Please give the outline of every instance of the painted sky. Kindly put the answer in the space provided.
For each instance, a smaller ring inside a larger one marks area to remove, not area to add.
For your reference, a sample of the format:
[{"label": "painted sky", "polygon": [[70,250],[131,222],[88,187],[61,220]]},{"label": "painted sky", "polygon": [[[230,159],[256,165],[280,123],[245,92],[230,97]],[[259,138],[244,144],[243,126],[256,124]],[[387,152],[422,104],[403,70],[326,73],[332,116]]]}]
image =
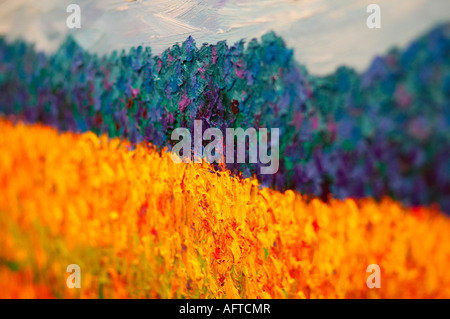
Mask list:
[{"label": "painted sky", "polygon": [[[0,34],[6,35],[11,39],[22,38],[35,43],[37,48],[49,52],[54,51],[69,32],[73,33],[78,42],[89,51],[104,54],[138,45],[150,46],[156,54],[192,35],[200,46],[203,42],[212,43],[223,40],[233,43],[243,38],[248,40],[272,30],[283,37],[289,46],[295,50],[296,59],[307,66],[309,71],[318,75],[330,73],[339,65],[349,65],[361,71],[367,67],[374,55],[383,53],[393,45],[402,46],[440,22],[450,20],[450,1],[446,0],[376,0],[382,11],[382,29],[370,29],[366,28],[366,6],[375,1],[359,0],[229,0],[216,1],[194,0],[141,0],[128,2],[124,0],[42,0],[38,1],[24,0],[0,1]],[[71,3],[79,4],[82,12],[82,29],[70,30],[66,27],[66,6]]]}]

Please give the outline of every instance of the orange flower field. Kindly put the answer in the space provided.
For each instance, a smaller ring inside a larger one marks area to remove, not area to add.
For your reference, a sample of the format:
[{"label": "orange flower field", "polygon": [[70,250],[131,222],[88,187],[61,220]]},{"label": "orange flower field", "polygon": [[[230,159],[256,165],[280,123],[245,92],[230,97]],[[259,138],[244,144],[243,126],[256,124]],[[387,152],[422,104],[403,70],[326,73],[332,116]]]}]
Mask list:
[{"label": "orange flower field", "polygon": [[[208,164],[175,164],[167,152],[160,153],[150,147],[139,145],[132,151],[125,141],[92,134],[59,133],[54,129],[40,125],[27,125],[0,120],[0,298],[13,298],[261,298],[450,298],[450,273],[447,266],[450,261],[450,220],[435,207],[403,208],[401,204],[387,198],[380,202],[370,199],[340,201],[332,199],[327,203],[289,191],[285,193],[258,187],[258,181],[233,177],[227,172],[213,172]],[[71,264],[79,264],[81,269],[81,289],[70,289],[66,286],[67,268]],[[366,284],[369,264],[378,264],[381,268],[381,289],[369,289]]]}]

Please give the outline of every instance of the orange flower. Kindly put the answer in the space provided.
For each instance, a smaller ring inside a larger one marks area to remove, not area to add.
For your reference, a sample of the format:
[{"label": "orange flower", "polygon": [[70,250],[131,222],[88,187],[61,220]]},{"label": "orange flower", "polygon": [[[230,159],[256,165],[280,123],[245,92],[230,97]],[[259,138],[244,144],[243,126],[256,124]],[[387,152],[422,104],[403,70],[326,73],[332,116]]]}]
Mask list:
[{"label": "orange flower", "polygon": [[[127,142],[93,134],[59,133],[53,129],[39,125],[12,124],[2,119],[0,123],[0,265],[0,297],[136,298],[361,298],[450,297],[450,274],[446,270],[450,256],[450,220],[433,207],[406,208],[391,199],[331,200],[328,204],[316,199],[310,200],[293,191],[282,193],[268,189],[259,189],[257,180],[232,178],[228,172],[211,173],[208,164],[175,164],[169,155],[140,144],[130,152]],[[81,269],[81,289],[69,289],[66,285],[66,266],[77,263]],[[381,289],[368,289],[366,267],[375,263],[381,267]]]}]

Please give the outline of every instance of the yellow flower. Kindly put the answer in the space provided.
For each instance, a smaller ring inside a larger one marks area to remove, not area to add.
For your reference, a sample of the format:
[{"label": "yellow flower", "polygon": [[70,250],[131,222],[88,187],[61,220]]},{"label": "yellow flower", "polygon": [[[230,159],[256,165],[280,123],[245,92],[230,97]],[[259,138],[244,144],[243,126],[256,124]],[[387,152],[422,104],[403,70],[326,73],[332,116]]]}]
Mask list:
[{"label": "yellow flower", "polygon": [[[450,297],[450,273],[446,270],[450,256],[450,220],[434,207],[406,208],[391,199],[330,200],[327,204],[317,199],[308,199],[293,191],[282,193],[268,189],[259,189],[257,179],[233,179],[227,171],[211,173],[208,164],[175,164],[167,152],[140,144],[130,152],[128,142],[92,134],[59,133],[55,130],[41,125],[27,125],[0,120],[0,297],[15,298],[57,297],[80,298],[316,298],[387,298]],[[79,264],[82,274],[81,288],[78,292],[67,288],[64,278],[68,264]],[[374,262],[381,267],[382,285],[381,289],[368,289],[366,267]]]}]

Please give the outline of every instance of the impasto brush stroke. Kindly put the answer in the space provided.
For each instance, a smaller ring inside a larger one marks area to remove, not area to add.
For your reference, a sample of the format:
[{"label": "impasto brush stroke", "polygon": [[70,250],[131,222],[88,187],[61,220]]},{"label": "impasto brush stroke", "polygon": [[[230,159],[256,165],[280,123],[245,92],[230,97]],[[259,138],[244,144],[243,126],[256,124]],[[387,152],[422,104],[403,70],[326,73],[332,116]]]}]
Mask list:
[{"label": "impasto brush stroke", "polygon": [[[0,126],[0,212],[0,235],[0,298],[277,298],[450,298],[450,273],[447,268],[450,255],[450,219],[432,207],[405,208],[399,203],[385,197],[380,203],[371,198],[322,201],[308,198],[294,191],[279,192],[265,188],[259,189],[257,180],[233,178],[228,171],[211,174],[212,167],[207,164],[175,164],[168,153],[160,153],[140,143],[130,152],[130,143],[118,138],[99,137],[91,132],[81,134],[61,133],[49,126],[16,124],[2,120]],[[75,263],[82,268],[81,289],[67,289],[65,277],[67,265]],[[366,266],[375,263],[381,267],[382,280],[381,289],[368,289],[366,285]]]},{"label": "impasto brush stroke", "polygon": [[339,198],[373,196],[376,200],[388,195],[408,205],[430,205],[436,203],[446,212],[450,212],[450,56],[450,24],[443,24],[416,40],[404,50],[393,50],[374,59],[370,67],[361,74],[343,66],[325,78],[309,75],[305,67],[297,63],[281,38],[272,33],[264,35],[260,42],[252,39],[245,48],[243,41],[231,46],[223,42],[198,47],[192,37],[157,56],[152,55],[150,47],[132,48],[129,53],[122,52],[100,57],[87,53],[70,37],[53,56],[36,52],[31,44],[0,40],[0,113],[13,115],[32,123],[40,122],[65,131],[107,133],[111,138],[118,136],[129,139],[131,143],[148,142],[159,148],[171,145],[170,134],[177,126],[192,129],[194,119],[204,120],[203,128],[250,127],[280,128],[280,168],[277,174],[260,176],[259,164],[226,164],[229,171],[246,177],[256,175],[264,186],[270,186],[280,190],[293,189],[303,194],[317,196],[326,201],[330,195]]},{"label": "impasto brush stroke", "polygon": [[[28,0],[0,1],[0,34],[12,39],[20,38],[35,44],[37,49],[49,53],[55,52],[68,34],[72,34],[80,45],[90,53],[109,54],[114,50],[128,50],[135,45],[150,46],[154,54],[158,55],[174,44],[183,42],[190,34],[199,44],[206,42],[212,44],[225,40],[230,44],[243,39],[247,41],[255,37],[259,38],[269,31],[274,31],[283,38],[289,48],[293,48],[295,59],[304,63],[312,74],[325,76],[344,64],[360,72],[367,68],[374,55],[383,53],[393,46],[404,47],[420,33],[436,24],[448,21],[450,6],[449,0],[378,0],[374,2],[382,7],[382,28],[374,30],[366,28],[367,6],[373,2],[361,0],[179,0],[139,0],[135,1],[117,0],[42,0],[35,2]],[[66,7],[75,2],[82,8],[82,28],[73,30],[64,25]]]}]

